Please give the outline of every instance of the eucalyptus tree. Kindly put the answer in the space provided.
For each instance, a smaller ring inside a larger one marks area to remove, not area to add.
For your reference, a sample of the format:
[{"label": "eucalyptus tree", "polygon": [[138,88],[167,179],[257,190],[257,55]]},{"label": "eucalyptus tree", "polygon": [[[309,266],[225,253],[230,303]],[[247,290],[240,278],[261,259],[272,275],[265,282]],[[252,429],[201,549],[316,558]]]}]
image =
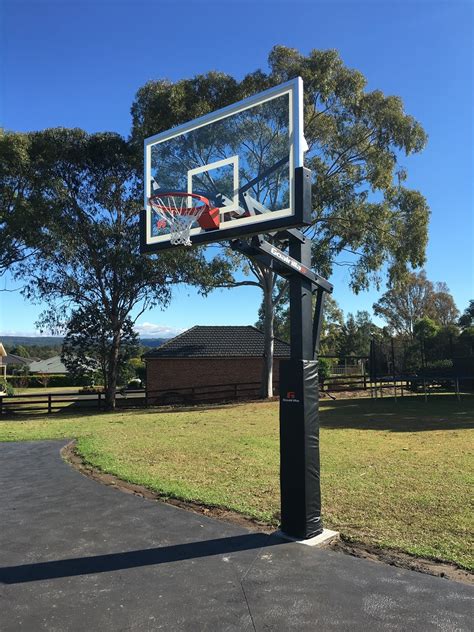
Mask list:
[{"label": "eucalyptus tree", "polygon": [[[101,381],[107,393],[110,373],[109,367],[110,353],[115,333],[111,327],[111,323],[104,313],[94,307],[78,308],[71,315],[66,326],[66,334],[63,341],[61,358],[69,373],[76,378],[85,378],[93,382],[96,376],[100,376]],[[134,330],[132,319],[128,317],[121,323],[120,334],[120,343],[117,360],[117,376],[119,380],[128,379],[128,361],[139,353],[139,334]]]},{"label": "eucalyptus tree", "polygon": [[36,165],[38,157],[35,153],[35,149],[32,143],[32,134],[26,133],[6,132],[0,128],[0,276],[15,264],[25,260],[35,250],[45,244],[46,237],[42,230],[44,210],[41,205],[32,203],[32,198],[42,184],[37,176]]},{"label": "eucalyptus tree", "polygon": [[[128,142],[116,133],[88,134],[82,130],[57,128],[31,134],[31,140],[40,159],[35,166],[36,174],[32,183],[31,204],[43,209],[45,218],[43,232],[48,236],[48,248],[42,248],[17,266],[16,274],[26,280],[25,293],[30,299],[49,303],[50,308],[43,313],[40,324],[48,329],[67,332],[69,324],[77,325],[77,314],[87,314],[88,318],[102,324],[108,340],[103,361],[106,371],[106,406],[113,409],[124,333],[147,310],[156,305],[164,307],[170,302],[173,284],[182,282],[197,285],[205,294],[211,283],[228,280],[226,262],[216,259],[209,261],[202,250],[178,250],[158,256],[144,257],[139,253],[139,215],[143,185],[136,167],[136,154]],[[35,185],[38,180],[42,182],[41,187]]]},{"label": "eucalyptus tree", "polygon": [[[407,173],[400,163],[401,157],[420,152],[428,139],[422,127],[412,116],[405,113],[402,100],[396,96],[385,96],[380,90],[366,91],[366,78],[358,71],[346,67],[336,51],[313,50],[306,56],[293,49],[277,45],[268,56],[268,70],[256,70],[239,81],[228,75],[214,72],[175,82],[165,80],[151,81],[139,89],[132,107],[132,141],[140,152],[144,138],[300,75],[305,85],[304,109],[305,135],[308,145],[305,163],[313,172],[312,203],[312,225],[305,231],[312,240],[313,265],[322,275],[329,276],[335,265],[346,265],[351,273],[349,283],[354,293],[382,280],[382,270],[387,271],[389,284],[402,278],[408,267],[421,267],[425,258],[429,210],[423,194],[405,186]],[[271,395],[274,315],[277,304],[287,299],[285,284],[278,284],[274,273],[255,261],[245,267],[254,278],[226,285],[253,284],[262,289],[263,295],[267,396]]]},{"label": "eucalyptus tree", "polygon": [[416,323],[425,318],[431,319],[439,326],[446,327],[455,324],[459,313],[447,286],[444,282],[434,284],[426,277],[426,271],[422,270],[418,273],[412,271],[394,282],[391,287],[387,290],[373,306],[375,314],[383,318],[392,332],[413,338]]},{"label": "eucalyptus tree", "polygon": [[474,300],[471,299],[468,305],[459,319],[459,326],[463,329],[474,326]]}]

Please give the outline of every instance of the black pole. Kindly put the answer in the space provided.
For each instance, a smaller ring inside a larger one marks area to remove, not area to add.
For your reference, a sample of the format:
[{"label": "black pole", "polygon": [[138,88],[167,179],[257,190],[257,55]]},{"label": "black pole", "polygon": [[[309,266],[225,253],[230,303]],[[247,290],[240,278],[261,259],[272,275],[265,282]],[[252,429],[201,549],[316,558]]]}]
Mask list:
[{"label": "black pole", "polygon": [[[322,532],[320,481],[318,398],[319,392],[317,362],[313,359],[315,346],[318,341],[313,340],[312,287],[311,281],[299,275],[292,275],[290,279],[290,326],[291,359],[280,363],[280,474],[281,496],[281,530],[291,537],[306,539]],[[311,241],[290,236],[289,255],[309,268],[311,265]]]},{"label": "black pole", "polygon": [[315,312],[313,320],[313,359],[318,361],[322,325],[324,308],[325,303],[326,293],[320,286],[317,290]]}]

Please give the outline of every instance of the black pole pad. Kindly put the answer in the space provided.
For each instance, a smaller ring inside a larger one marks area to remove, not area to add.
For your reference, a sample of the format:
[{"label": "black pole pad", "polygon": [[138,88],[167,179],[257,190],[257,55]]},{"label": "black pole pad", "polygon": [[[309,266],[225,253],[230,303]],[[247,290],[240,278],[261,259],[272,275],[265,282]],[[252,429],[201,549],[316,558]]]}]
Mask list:
[{"label": "black pole pad", "polygon": [[307,539],[322,532],[320,480],[319,445],[318,384],[318,362],[311,360],[292,360],[280,361],[280,475],[281,497],[281,528],[284,533],[295,538]]}]

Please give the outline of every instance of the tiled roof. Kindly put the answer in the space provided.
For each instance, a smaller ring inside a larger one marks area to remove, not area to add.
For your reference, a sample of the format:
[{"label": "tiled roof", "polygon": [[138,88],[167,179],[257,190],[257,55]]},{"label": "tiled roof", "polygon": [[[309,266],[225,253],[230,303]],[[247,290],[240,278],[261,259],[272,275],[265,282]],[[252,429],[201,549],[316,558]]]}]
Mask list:
[{"label": "tiled roof", "polygon": [[[264,336],[262,332],[253,326],[195,326],[144,355],[144,359],[159,358],[212,358],[235,357],[262,357],[264,349]],[[274,343],[274,356],[282,358],[289,357],[290,353],[290,346],[285,342],[275,338]]]},{"label": "tiled roof", "polygon": [[45,360],[36,361],[31,363],[29,368],[31,373],[61,374],[67,373],[67,370],[65,366],[62,362],[60,356],[55,356]]},{"label": "tiled roof", "polygon": [[37,358],[26,358],[12,354],[7,354],[3,359],[3,364],[8,365],[17,365],[22,366],[31,364]]}]

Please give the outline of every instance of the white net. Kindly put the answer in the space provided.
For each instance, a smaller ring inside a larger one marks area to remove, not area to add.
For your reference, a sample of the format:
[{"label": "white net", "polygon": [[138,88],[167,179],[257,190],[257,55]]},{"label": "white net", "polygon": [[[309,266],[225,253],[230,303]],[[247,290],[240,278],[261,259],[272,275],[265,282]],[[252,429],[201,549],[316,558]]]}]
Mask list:
[{"label": "white net", "polygon": [[206,203],[200,198],[184,194],[179,195],[171,193],[157,194],[150,199],[150,203],[153,209],[159,216],[169,227],[170,231],[170,242],[174,245],[179,245],[192,246],[190,232],[193,225],[198,219],[207,207]]}]

